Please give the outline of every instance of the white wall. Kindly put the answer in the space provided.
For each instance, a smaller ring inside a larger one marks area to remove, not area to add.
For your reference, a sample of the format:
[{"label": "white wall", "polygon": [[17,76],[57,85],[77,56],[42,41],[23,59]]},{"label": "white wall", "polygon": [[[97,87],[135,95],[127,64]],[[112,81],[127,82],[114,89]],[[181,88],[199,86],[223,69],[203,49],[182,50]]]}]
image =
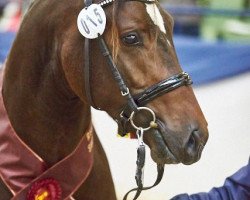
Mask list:
[{"label": "white wall", "polygon": [[[166,165],[164,178],[160,185],[153,189],[143,193],[139,200],[167,200],[177,194],[186,192],[191,193],[207,191],[212,187],[222,185],[225,178],[233,173],[241,167],[247,164],[250,153],[250,72],[239,76],[194,89],[198,100],[207,119],[209,125],[210,137],[202,156],[201,160],[197,163],[190,166],[176,165]],[[116,124],[103,112],[93,110],[93,118],[97,132],[100,137],[108,156],[119,199],[130,189],[135,186],[134,177],[136,153],[136,141],[116,137]],[[145,181],[146,185],[152,184],[156,176],[156,167],[150,157],[148,151],[145,172]]]}]

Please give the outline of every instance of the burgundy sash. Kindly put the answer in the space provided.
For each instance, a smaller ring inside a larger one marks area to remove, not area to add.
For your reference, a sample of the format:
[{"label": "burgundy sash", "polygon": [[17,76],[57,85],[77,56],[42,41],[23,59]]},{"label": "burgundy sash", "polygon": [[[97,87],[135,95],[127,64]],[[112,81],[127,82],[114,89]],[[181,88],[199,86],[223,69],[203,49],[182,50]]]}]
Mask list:
[{"label": "burgundy sash", "polygon": [[[11,200],[27,200],[27,195],[30,190],[35,184],[47,179],[54,179],[60,186],[62,199],[73,200],[72,196],[73,194],[87,178],[92,168],[93,162],[93,154],[92,150],[93,144],[93,130],[92,123],[89,129],[85,134],[74,151],[62,160],[50,168],[47,167],[45,162],[21,140],[15,132],[11,125],[3,103],[2,92],[0,95],[0,176],[3,181],[10,190],[14,196]],[[2,91],[2,77],[3,71],[0,74],[0,91]]]}]

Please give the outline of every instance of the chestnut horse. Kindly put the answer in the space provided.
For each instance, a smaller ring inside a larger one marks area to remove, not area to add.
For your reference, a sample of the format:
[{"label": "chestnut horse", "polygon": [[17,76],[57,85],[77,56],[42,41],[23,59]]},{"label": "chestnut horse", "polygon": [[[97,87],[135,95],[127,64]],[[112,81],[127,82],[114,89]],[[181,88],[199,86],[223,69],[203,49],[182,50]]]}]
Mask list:
[{"label": "chestnut horse", "polygon": [[[90,103],[87,97],[84,64],[86,60],[86,52],[84,48],[85,39],[78,31],[76,22],[78,14],[84,7],[84,0],[34,0],[24,18],[17,34],[5,66],[2,92],[4,104],[10,121],[13,128],[22,141],[44,160],[48,168],[53,166],[72,152],[76,147],[91,125],[91,118]],[[182,72],[176,54],[172,38],[173,20],[169,14],[163,10],[157,1],[131,0],[116,0],[104,8],[107,19],[107,23],[103,36],[116,64],[132,95],[140,93],[151,86]],[[159,164],[191,164],[199,160],[203,148],[208,138],[207,123],[190,86],[183,85],[150,101],[145,105],[155,113],[160,128],[152,128],[144,133],[144,141],[150,147],[152,159]],[[89,88],[94,104],[106,112],[114,119],[119,119],[120,114],[127,102],[120,92],[116,82],[101,51],[97,40],[92,40],[90,44],[89,55],[90,68],[89,75]],[[90,173],[84,183],[78,188],[73,197],[80,200],[116,200],[114,186],[106,156],[98,137],[94,133],[94,143],[93,152],[94,162]],[[1,179],[0,186],[0,200],[9,200],[13,195]],[[126,131],[136,132],[132,125],[126,127]]]}]

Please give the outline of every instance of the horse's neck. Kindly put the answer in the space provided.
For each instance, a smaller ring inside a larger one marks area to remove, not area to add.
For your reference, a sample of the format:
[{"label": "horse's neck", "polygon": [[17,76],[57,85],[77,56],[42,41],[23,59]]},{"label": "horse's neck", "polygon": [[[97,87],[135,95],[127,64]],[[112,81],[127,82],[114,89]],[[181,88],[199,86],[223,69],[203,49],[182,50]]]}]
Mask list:
[{"label": "horse's neck", "polygon": [[[90,110],[88,106],[83,104],[77,97],[70,97],[59,78],[61,77],[55,77],[54,73],[48,71],[41,73],[36,77],[33,76],[26,71],[20,69],[18,76],[15,76],[15,67],[11,66],[12,62],[8,62],[4,80],[3,95],[5,104],[9,117],[14,129],[21,138],[26,143],[48,163],[53,164],[68,154],[73,150],[88,127],[90,123]],[[21,64],[19,67],[24,68]],[[30,80],[26,79],[30,76]]]},{"label": "horse's neck", "polygon": [[20,31],[17,36],[10,54],[6,65],[4,82],[3,87],[3,95],[6,108],[11,122],[18,135],[39,155],[49,164],[53,164],[71,152],[76,146],[84,132],[90,124],[90,110],[89,106],[84,104],[71,90],[65,78],[62,68],[58,59],[58,52],[56,43],[56,39],[53,34],[48,37],[47,32],[37,32],[40,28],[34,28],[34,30],[30,31],[34,25],[28,20],[22,26]]},{"label": "horse's neck", "polygon": [[39,155],[48,163],[52,164],[65,156],[73,150],[88,127],[90,123],[90,111],[89,107],[85,105],[76,97],[71,99],[64,92],[61,86],[59,87],[52,78],[45,80],[41,77],[34,77],[31,79],[43,79],[40,84],[36,86],[26,80],[22,80],[22,76],[27,76],[21,72],[19,76],[15,76],[15,80],[11,80],[12,73],[11,66],[7,66],[4,82],[3,92],[5,105],[11,122],[18,135]]}]

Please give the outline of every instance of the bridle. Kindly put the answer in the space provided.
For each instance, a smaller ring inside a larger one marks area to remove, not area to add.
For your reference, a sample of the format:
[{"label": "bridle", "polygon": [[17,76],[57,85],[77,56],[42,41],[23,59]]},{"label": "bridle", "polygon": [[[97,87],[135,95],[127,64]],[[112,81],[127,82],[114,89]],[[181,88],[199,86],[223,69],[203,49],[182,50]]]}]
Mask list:
[{"label": "bridle", "polygon": [[[115,120],[123,127],[123,132],[118,133],[124,136],[126,133],[126,127],[130,124],[135,128],[137,135],[139,143],[137,151],[137,167],[135,176],[137,187],[127,192],[123,199],[126,200],[130,192],[135,191],[137,192],[132,200],[136,200],[139,196],[142,190],[147,190],[159,184],[163,176],[164,172],[164,165],[157,164],[157,170],[158,174],[155,182],[152,186],[148,187],[143,187],[143,170],[145,162],[145,146],[143,142],[143,133],[148,130],[152,128],[156,128],[157,126],[155,114],[150,108],[144,107],[147,103],[160,96],[184,85],[189,85],[193,83],[189,76],[186,72],[182,72],[178,74],[164,80],[148,88],[141,93],[132,96],[121,75],[103,38],[100,34],[98,38],[100,48],[102,55],[106,58],[109,68],[112,73],[115,80],[119,87],[121,94],[128,101],[121,113],[120,118]],[[85,80],[85,89],[87,98],[90,105],[95,108],[101,110],[94,103],[91,93],[90,88],[90,68],[89,51],[90,53],[89,39],[85,38],[85,66],[84,70]],[[134,123],[134,115],[142,110],[147,111],[152,115],[152,119],[148,127],[140,127]],[[112,4],[114,0],[104,0],[98,3],[103,7]],[[155,0],[135,0],[147,3],[155,3]],[[92,0],[85,0],[86,8],[92,4]]]},{"label": "bridle", "polygon": [[[182,86],[192,84],[192,80],[186,72],[182,72],[178,74],[164,80],[146,89],[142,92],[138,94],[134,95],[131,94],[115,63],[103,37],[100,34],[97,39],[99,42],[100,49],[102,54],[106,59],[110,70],[116,82],[119,87],[121,94],[126,100],[127,102],[124,108],[120,114],[119,119],[116,119],[117,123],[123,127],[123,132],[118,133],[123,137],[126,133],[126,129],[128,125],[132,125],[132,126],[136,131],[137,136],[139,145],[137,151],[137,166],[135,178],[137,184],[137,188],[131,190],[124,196],[123,200],[127,199],[129,193],[133,191],[137,191],[133,199],[136,200],[139,196],[142,190],[146,190],[150,189],[160,183],[164,173],[164,165],[157,164],[157,170],[158,174],[155,182],[152,186],[148,187],[143,187],[143,170],[145,162],[145,146],[143,142],[143,133],[148,130],[152,128],[157,128],[157,120],[154,112],[149,108],[144,106],[149,102],[158,97],[162,95],[178,88]],[[89,53],[90,51],[90,40],[87,38],[85,38],[85,66],[84,70],[85,88],[87,99],[91,106],[99,110],[101,110],[94,103],[91,93],[90,86],[90,57]],[[142,127],[134,123],[134,116],[142,110],[149,113],[152,117],[151,121],[147,127]],[[97,4],[103,7],[107,6],[113,3],[116,0],[103,0]],[[155,3],[155,0],[128,0],[131,1],[140,1],[144,3]],[[86,8],[92,4],[92,0],[85,0]]]}]

